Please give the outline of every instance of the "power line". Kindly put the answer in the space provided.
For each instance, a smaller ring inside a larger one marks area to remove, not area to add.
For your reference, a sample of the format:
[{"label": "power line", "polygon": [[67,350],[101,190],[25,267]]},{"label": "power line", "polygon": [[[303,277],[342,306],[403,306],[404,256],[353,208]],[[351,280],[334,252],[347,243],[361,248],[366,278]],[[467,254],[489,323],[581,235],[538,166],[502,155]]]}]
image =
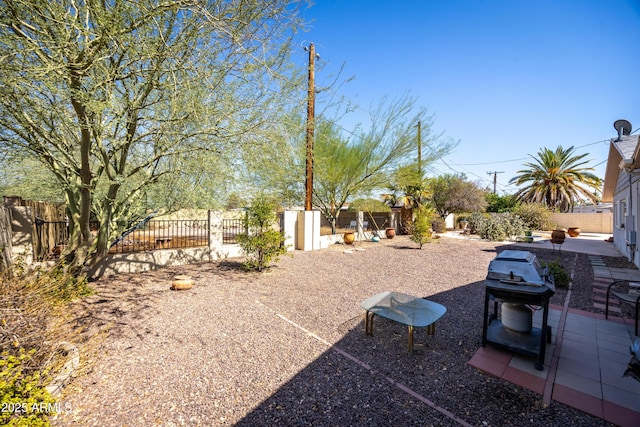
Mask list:
[{"label": "power line", "polygon": [[[508,163],[518,161],[530,160],[531,156],[528,157],[506,160],[495,161],[479,163],[473,163],[457,164],[460,166],[481,166],[502,163]],[[608,139],[606,140],[602,140],[574,147],[577,149],[597,144],[610,141]]]},{"label": "power line", "polygon": [[492,172],[490,171],[486,173],[490,175],[493,174],[494,178],[493,179],[493,185],[494,185],[493,189],[493,193],[496,194],[497,176],[498,173],[504,173],[504,171],[494,171]]}]

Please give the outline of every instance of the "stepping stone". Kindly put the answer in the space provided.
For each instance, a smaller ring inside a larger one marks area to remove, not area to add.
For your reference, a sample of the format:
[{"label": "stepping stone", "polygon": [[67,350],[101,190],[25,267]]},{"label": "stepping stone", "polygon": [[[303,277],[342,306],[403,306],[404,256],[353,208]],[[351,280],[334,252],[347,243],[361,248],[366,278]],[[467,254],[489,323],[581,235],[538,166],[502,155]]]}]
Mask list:
[{"label": "stepping stone", "polygon": [[[610,314],[615,313],[621,314],[621,310],[619,307],[613,306],[610,304],[609,308],[609,312]],[[594,308],[597,308],[603,311],[606,311],[605,304],[594,303]]]}]

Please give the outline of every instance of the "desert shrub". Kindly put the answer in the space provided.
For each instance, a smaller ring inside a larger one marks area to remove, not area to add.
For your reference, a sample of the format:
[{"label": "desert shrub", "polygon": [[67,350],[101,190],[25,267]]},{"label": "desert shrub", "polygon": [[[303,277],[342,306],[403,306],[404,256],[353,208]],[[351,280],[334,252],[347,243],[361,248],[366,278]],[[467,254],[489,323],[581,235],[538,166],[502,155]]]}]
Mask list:
[{"label": "desert shrub", "polygon": [[550,262],[542,262],[542,265],[548,267],[549,274],[553,276],[555,285],[558,288],[567,288],[571,280],[568,274],[560,263],[556,261],[552,261]]},{"label": "desert shrub", "polygon": [[50,379],[48,372],[52,372],[60,366],[61,358],[55,347],[61,341],[69,341],[72,333],[67,319],[68,313],[67,305],[70,301],[93,292],[84,277],[76,277],[65,271],[64,266],[60,265],[50,270],[38,269],[28,271],[19,260],[13,267],[1,273],[0,292],[0,348],[2,352],[0,360],[0,398],[11,410],[0,414],[0,424],[6,424],[15,426],[48,425],[48,412],[32,408],[49,408],[54,401],[45,388]]},{"label": "desert shrub", "polygon": [[509,213],[504,213],[502,214],[493,214],[491,215],[479,224],[477,231],[481,238],[493,241],[504,241],[514,236],[521,235],[524,233],[525,226],[522,220],[516,215]]},{"label": "desert shrub", "polygon": [[434,233],[444,233],[446,230],[446,223],[444,219],[443,220],[440,216],[436,216],[431,219],[431,227]]},{"label": "desert shrub", "polygon": [[276,208],[276,204],[263,196],[260,196],[254,200],[252,204],[247,210],[243,223],[244,227],[249,232],[240,234],[237,237],[238,242],[248,257],[244,267],[251,270],[256,270],[261,271],[272,263],[278,261],[280,255],[286,253],[283,234],[272,228],[277,221]]},{"label": "desert shrub", "polygon": [[19,355],[13,355],[6,351],[2,353],[0,360],[0,400],[3,406],[0,416],[0,424],[12,426],[50,426],[47,409],[52,407],[55,400],[45,388],[49,379],[47,372],[34,369],[31,361],[36,350],[26,351],[20,348]]},{"label": "desert shrub", "polygon": [[483,214],[479,212],[475,212],[467,217],[468,224],[471,234],[475,234],[483,227],[485,222],[488,220],[489,216],[488,214]]},{"label": "desert shrub", "polygon": [[411,240],[419,244],[419,248],[422,249],[423,244],[431,242],[432,233],[430,217],[431,215],[423,208],[418,210],[418,212],[412,224],[411,231]]},{"label": "desert shrub", "polygon": [[547,207],[542,204],[536,203],[526,203],[518,206],[513,210],[513,214],[514,214],[521,218],[525,225],[525,227],[534,230],[551,230],[555,228],[551,221],[551,214]]},{"label": "desert shrub", "polygon": [[64,265],[60,265],[40,275],[42,280],[56,284],[48,288],[48,293],[54,303],[61,303],[68,302],[86,296],[91,295],[94,291],[89,285],[86,276],[74,276],[64,269]]},{"label": "desert shrub", "polygon": [[511,213],[505,213],[503,214],[498,214],[503,222],[503,226],[507,235],[507,238],[512,238],[516,236],[520,236],[524,234],[526,228],[526,225],[519,216],[515,215]]},{"label": "desert shrub", "polygon": [[44,355],[50,352],[47,342],[53,343],[52,335],[55,331],[51,324],[65,312],[65,304],[93,292],[84,276],[77,277],[64,270],[64,265],[59,265],[49,270],[37,269],[33,271],[26,270],[19,261],[14,267],[2,273],[0,288],[0,310],[3,314],[0,324],[0,348],[18,357],[20,349],[30,348],[35,351],[30,360],[35,361],[41,361]]},{"label": "desert shrub", "polygon": [[490,217],[478,228],[477,233],[481,238],[493,241],[503,241],[507,239],[507,234],[501,222],[492,217]]}]

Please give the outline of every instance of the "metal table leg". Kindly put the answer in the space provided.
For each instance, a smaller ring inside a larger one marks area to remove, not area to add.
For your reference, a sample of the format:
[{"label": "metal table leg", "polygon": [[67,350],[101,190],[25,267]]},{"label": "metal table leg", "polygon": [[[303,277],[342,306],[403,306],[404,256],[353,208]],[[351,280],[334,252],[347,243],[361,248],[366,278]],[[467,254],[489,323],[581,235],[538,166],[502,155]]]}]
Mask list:
[{"label": "metal table leg", "polygon": [[409,325],[408,328],[409,333],[408,342],[409,353],[412,353],[413,347],[413,342],[414,330],[413,326]]},{"label": "metal table leg", "polygon": [[366,335],[368,335],[372,336],[373,334],[373,319],[375,315],[376,314],[369,311],[365,311],[365,331]]}]

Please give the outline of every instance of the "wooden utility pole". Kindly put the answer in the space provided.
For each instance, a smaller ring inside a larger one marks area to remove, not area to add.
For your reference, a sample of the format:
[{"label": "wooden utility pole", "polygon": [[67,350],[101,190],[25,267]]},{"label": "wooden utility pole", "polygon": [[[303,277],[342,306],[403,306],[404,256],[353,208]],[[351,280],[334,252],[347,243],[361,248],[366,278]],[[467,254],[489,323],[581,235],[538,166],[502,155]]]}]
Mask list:
[{"label": "wooden utility pole", "polygon": [[500,173],[504,173],[504,171],[490,171],[486,173],[490,175],[493,174],[494,177],[493,182],[493,193],[496,194],[497,178],[497,174]]},{"label": "wooden utility pole", "polygon": [[308,94],[307,117],[306,148],[306,174],[305,189],[306,193],[305,198],[305,211],[312,211],[313,174],[313,149],[314,141],[315,97],[315,85],[314,81],[315,73],[315,48],[312,42],[307,50],[309,53],[308,78]]}]

